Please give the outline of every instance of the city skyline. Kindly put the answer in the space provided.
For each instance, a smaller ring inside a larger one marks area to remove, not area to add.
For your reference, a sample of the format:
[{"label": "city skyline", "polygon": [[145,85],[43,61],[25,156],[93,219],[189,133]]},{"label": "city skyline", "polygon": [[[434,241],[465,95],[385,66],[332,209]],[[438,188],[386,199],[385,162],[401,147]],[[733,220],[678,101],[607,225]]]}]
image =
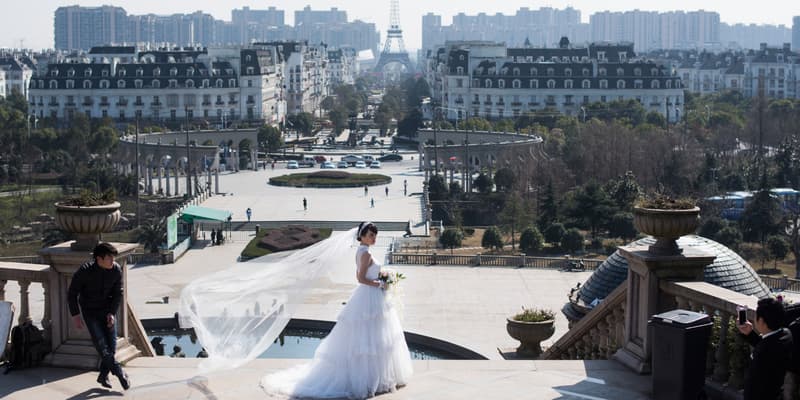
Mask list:
[{"label": "city skyline", "polygon": [[[346,12],[350,22],[357,19],[367,22],[374,22],[384,40],[389,18],[389,0],[365,3],[352,0],[318,0],[311,2],[299,3],[283,0],[256,3],[251,1],[213,1],[203,2],[180,0],[165,2],[150,0],[82,1],[40,0],[42,1],[18,4],[14,12],[0,14],[0,23],[4,28],[0,35],[0,47],[23,47],[35,49],[50,48],[54,47],[53,24],[53,13],[57,7],[69,5],[80,5],[86,7],[109,5],[121,7],[131,14],[158,14],[163,15],[201,11],[209,13],[218,19],[231,20],[231,9],[247,6],[253,9],[265,9],[272,6],[286,11],[286,24],[294,25],[294,10],[300,10],[307,5],[316,11],[335,7]],[[421,44],[421,16],[430,12],[442,16],[442,22],[449,24],[453,15],[463,12],[468,15],[474,15],[482,12],[492,16],[496,13],[513,14],[521,7],[537,8],[542,7],[564,8],[572,7],[581,12],[582,22],[588,22],[591,14],[603,11],[625,11],[637,9],[644,11],[704,10],[718,12],[722,23],[764,24],[792,26],[792,17],[800,14],[800,3],[788,4],[773,0],[762,2],[759,8],[732,7],[721,0],[703,2],[702,7],[695,2],[683,0],[672,2],[668,5],[641,7],[641,3],[628,0],[614,0],[598,4],[586,0],[556,1],[540,5],[533,5],[516,0],[493,5],[494,9],[488,9],[485,2],[467,1],[454,4],[443,2],[431,3],[418,0],[401,0],[400,7],[401,20],[406,45],[409,50],[417,50]],[[20,18],[21,14],[28,18]]]}]

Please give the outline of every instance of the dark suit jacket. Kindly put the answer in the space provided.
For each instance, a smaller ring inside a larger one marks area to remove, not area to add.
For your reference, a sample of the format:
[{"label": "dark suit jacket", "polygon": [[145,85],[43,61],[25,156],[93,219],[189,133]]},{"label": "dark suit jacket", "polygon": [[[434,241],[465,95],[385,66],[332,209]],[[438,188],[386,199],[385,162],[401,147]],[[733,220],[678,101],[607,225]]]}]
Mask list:
[{"label": "dark suit jacket", "polygon": [[793,350],[793,344],[791,332],[785,328],[781,328],[777,332],[764,339],[754,332],[746,337],[747,341],[754,346],[751,363],[746,372],[744,390],[744,400],[782,400],[782,389],[786,370],[790,363]]}]

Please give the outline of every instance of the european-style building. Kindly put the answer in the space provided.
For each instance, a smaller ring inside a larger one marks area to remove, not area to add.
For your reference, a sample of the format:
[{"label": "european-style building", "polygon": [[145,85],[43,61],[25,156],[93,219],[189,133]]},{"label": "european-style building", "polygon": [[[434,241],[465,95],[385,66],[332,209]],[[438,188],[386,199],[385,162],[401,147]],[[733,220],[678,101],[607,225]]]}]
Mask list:
[{"label": "european-style building", "polygon": [[632,44],[617,44],[597,43],[584,47],[571,47],[565,39],[559,48],[508,48],[503,44],[484,42],[449,42],[427,60],[426,75],[436,100],[441,104],[447,119],[456,120],[474,116],[492,119],[517,117],[526,113],[547,110],[564,114],[585,117],[585,104],[633,99],[639,101],[646,110],[660,113],[672,121],[677,121],[683,113],[683,91],[680,78],[663,65],[637,57]]},{"label": "european-style building", "polygon": [[150,120],[158,122],[191,120],[215,126],[226,125],[233,120],[258,120],[270,123],[282,122],[286,115],[303,111],[314,112],[328,91],[326,49],[322,46],[310,46],[303,42],[276,42],[257,44],[246,47],[206,49],[192,48],[145,51],[133,47],[119,46],[94,47],[86,56],[63,60],[49,65],[30,80],[29,91],[30,113],[42,118],[69,119],[76,113],[83,113],[92,118],[111,118],[119,121]]}]

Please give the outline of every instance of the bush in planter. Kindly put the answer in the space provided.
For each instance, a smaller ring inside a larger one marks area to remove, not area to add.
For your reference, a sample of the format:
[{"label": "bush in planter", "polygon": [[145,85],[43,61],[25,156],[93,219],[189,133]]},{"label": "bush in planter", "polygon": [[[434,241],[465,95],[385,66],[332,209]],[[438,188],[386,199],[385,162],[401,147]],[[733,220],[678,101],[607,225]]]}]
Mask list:
[{"label": "bush in planter", "polygon": [[641,198],[635,202],[635,206],[637,207],[649,209],[672,210],[690,210],[696,207],[696,202],[693,200],[685,198],[678,199],[674,199],[671,197],[661,193],[657,193],[652,195]]},{"label": "bush in planter", "polygon": [[547,321],[554,320],[556,314],[551,310],[547,309],[533,308],[527,308],[523,306],[523,311],[513,316],[512,319],[516,321],[525,322],[542,322]]},{"label": "bush in planter", "polygon": [[463,232],[465,236],[470,236],[474,235],[475,231],[475,229],[473,228],[463,228]]},{"label": "bush in planter", "polygon": [[528,227],[522,232],[520,237],[519,242],[520,249],[524,251],[527,254],[529,254],[541,251],[544,245],[544,238],[537,228],[533,227]]},{"label": "bush in planter", "polygon": [[102,193],[85,190],[81,191],[79,195],[68,198],[58,203],[61,205],[83,207],[105,205],[113,203],[117,200],[116,191],[113,189],[109,189]]},{"label": "bush in planter", "polygon": [[561,241],[561,246],[563,250],[567,252],[571,252],[582,251],[584,248],[584,238],[580,231],[576,228],[569,228],[564,235]]}]

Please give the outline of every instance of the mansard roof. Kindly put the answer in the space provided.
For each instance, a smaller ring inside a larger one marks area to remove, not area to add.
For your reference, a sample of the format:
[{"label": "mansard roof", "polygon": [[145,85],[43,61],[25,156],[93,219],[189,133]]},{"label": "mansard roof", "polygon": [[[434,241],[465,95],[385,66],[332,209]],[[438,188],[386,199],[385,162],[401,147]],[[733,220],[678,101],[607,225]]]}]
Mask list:
[{"label": "mansard roof", "polygon": [[89,54],[135,54],[136,50],[135,46],[97,46],[90,49]]}]

